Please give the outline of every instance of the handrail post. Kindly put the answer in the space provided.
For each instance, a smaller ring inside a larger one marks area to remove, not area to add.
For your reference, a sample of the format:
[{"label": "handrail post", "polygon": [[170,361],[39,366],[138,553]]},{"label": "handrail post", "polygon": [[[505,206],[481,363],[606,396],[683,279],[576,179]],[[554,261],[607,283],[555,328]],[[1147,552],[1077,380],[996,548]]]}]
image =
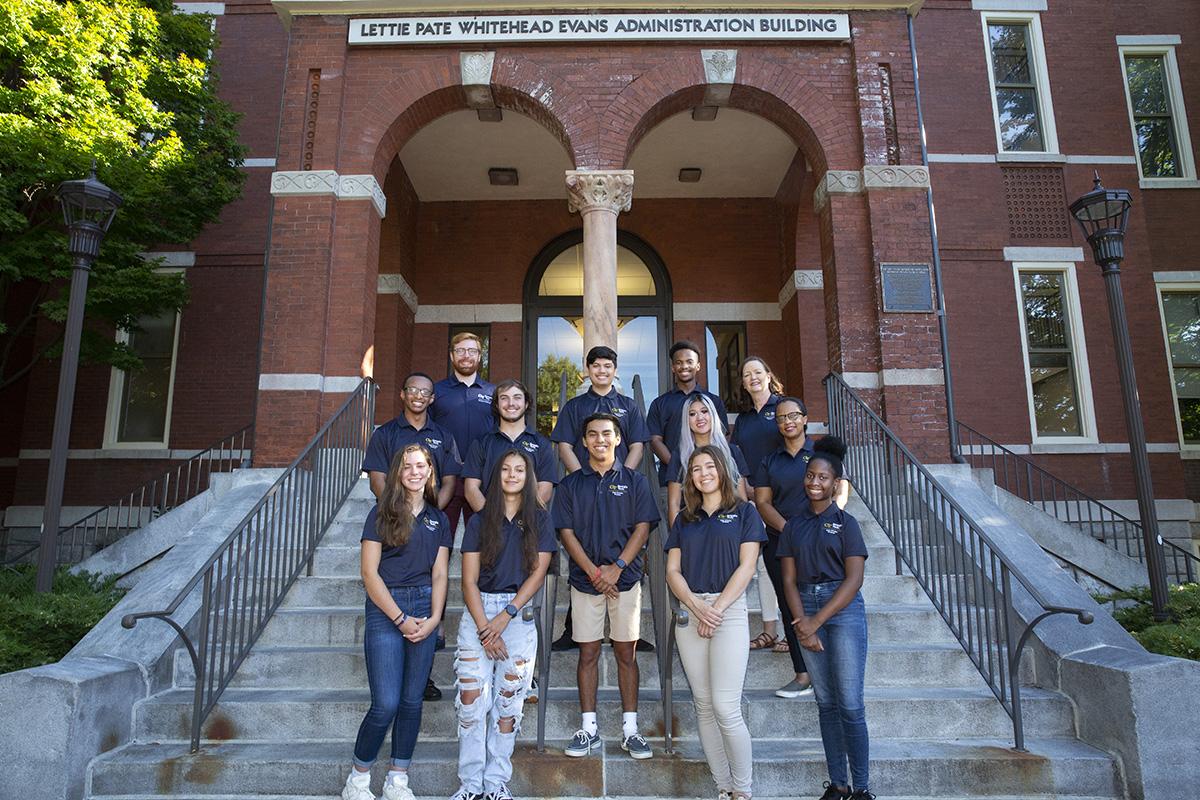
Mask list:
[{"label": "handrail post", "polygon": [[210,565],[205,571],[201,593],[199,648],[194,655],[193,671],[195,683],[193,695],[193,710],[191,724],[191,736],[190,753],[194,754],[199,751],[201,729],[203,722],[203,690],[207,675],[207,661],[209,646],[209,620],[211,609],[212,579],[212,569]]}]

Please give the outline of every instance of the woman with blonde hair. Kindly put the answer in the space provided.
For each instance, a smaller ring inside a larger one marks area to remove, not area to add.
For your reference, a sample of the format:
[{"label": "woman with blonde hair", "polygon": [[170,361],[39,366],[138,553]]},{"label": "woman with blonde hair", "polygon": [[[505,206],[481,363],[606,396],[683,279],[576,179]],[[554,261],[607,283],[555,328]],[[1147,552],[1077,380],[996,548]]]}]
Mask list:
[{"label": "woman with blonde hair", "polygon": [[737,496],[741,500],[750,499],[746,477],[751,473],[739,447],[726,439],[715,404],[705,393],[694,392],[685,400],[680,422],[679,444],[668,464],[668,521],[673,523],[682,505],[683,488],[687,482],[686,467],[692,453],[699,447],[711,445],[721,452]]}]

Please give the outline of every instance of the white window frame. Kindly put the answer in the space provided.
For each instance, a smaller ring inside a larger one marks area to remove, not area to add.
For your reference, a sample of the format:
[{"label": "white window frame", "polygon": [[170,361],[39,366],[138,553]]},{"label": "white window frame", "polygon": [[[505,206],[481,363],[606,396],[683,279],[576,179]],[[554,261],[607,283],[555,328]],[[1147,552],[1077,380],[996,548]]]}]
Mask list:
[{"label": "white window frame", "polygon": [[[115,367],[111,369],[103,448],[108,449],[167,449],[170,438],[174,388],[178,358],[178,350],[181,326],[181,312],[176,311],[175,322],[163,439],[159,441],[140,441],[120,442],[118,438],[121,410],[121,398],[124,381],[124,371]],[[129,343],[128,331],[118,330],[116,336],[117,343]],[[164,268],[155,271],[163,274],[182,273],[183,269]]]},{"label": "white window frame", "polygon": [[1159,280],[1156,274],[1155,286],[1165,353],[1170,381],[1173,411],[1175,418],[1179,445],[1181,454],[1200,454],[1200,444],[1189,444],[1185,442],[1179,408],[1173,360],[1165,318],[1165,310],[1163,304],[1163,294],[1175,292],[1187,292],[1200,293],[1200,280],[1187,281],[1173,280]]},{"label": "white window frame", "polygon": [[[1022,261],[1012,263],[1026,394],[1032,445],[1066,444],[1098,444],[1098,439],[1085,337],[1074,262]],[[1043,436],[1038,433],[1034,402],[1023,294],[1020,281],[1020,273],[1025,272],[1059,272],[1065,275],[1064,285],[1067,295],[1064,305],[1070,327],[1071,345],[1077,383],[1081,436]]]},{"label": "white window frame", "polygon": [[[1139,186],[1143,189],[1172,188],[1200,188],[1191,143],[1190,134],[1174,43],[1118,45],[1118,54],[1134,156],[1139,174]],[[1126,65],[1126,56],[1162,56],[1166,73],[1164,77],[1171,109],[1181,174],[1177,177],[1145,177],[1142,172],[1142,161],[1138,144]],[[1162,37],[1166,43],[1175,37]]]},{"label": "white window frame", "polygon": [[[1056,156],[1060,154],[1044,45],[1039,13],[1033,12],[986,12],[981,12],[982,31],[985,59],[996,140],[997,160],[1021,160],[1036,161],[1041,156]],[[1037,95],[1039,115],[1043,127],[1042,134],[1044,149],[1040,151],[1008,151],[1004,149],[999,118],[993,59],[988,28],[990,23],[1012,23],[1028,25],[1030,34],[1030,55]]]}]

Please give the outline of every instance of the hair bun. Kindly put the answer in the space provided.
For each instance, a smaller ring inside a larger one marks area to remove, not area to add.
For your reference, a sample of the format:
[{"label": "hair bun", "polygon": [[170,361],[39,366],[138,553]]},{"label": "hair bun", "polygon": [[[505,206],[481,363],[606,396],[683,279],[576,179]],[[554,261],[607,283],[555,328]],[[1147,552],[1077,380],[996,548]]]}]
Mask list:
[{"label": "hair bun", "polygon": [[844,460],[847,450],[847,445],[840,437],[833,435],[827,435],[816,441],[813,447],[815,453],[830,455],[835,457],[840,461]]}]

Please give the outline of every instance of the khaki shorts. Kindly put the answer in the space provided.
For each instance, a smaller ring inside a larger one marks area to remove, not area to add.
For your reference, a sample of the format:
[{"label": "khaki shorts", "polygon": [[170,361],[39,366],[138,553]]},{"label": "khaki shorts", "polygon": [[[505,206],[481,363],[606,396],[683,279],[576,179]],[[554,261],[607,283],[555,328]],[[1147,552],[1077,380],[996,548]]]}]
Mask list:
[{"label": "khaki shorts", "polygon": [[587,594],[571,586],[572,639],[577,642],[594,642],[603,640],[606,614],[609,622],[609,639],[615,642],[634,642],[640,638],[641,605],[641,586],[640,581],[628,590],[620,592],[615,600],[602,595]]}]

